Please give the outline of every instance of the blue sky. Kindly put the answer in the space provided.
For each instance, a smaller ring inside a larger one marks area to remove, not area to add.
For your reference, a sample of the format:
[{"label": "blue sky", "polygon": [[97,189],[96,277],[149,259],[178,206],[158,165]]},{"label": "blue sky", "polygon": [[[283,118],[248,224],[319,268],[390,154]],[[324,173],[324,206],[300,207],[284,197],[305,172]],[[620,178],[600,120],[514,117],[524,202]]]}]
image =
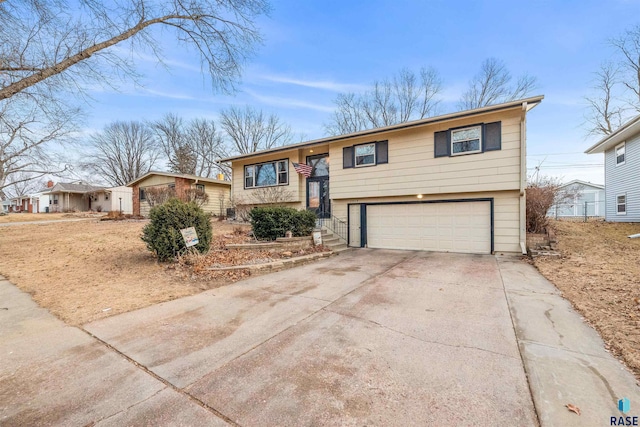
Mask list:
[{"label": "blue sky", "polygon": [[444,79],[442,113],[455,111],[457,101],[483,60],[489,57],[502,59],[515,77],[525,72],[538,78],[538,87],[534,94],[545,94],[545,100],[528,115],[528,168],[534,167],[542,161],[542,173],[561,177],[603,183],[602,155],[580,154],[598,138],[586,136],[584,96],[588,94],[594,71],[603,60],[611,59],[613,53],[606,43],[607,39],[640,22],[640,0],[588,1],[488,1],[484,2],[422,1],[283,1],[272,1],[273,10],[270,16],[259,20],[265,42],[246,66],[236,94],[224,95],[213,93],[206,76],[201,76],[198,58],[166,37],[163,44],[169,71],[158,65],[153,57],[142,54],[136,60],[144,76],[141,88],[125,83],[118,92],[102,89],[91,93],[95,100],[88,109],[87,132],[100,129],[113,120],[156,119],[170,111],[186,117],[217,118],[219,110],[230,105],[249,105],[276,113],[307,140],[324,136],[322,124],[328,122],[333,106],[332,101],[340,91],[364,91],[373,80],[387,77],[404,67],[416,70],[423,66],[434,66]]}]

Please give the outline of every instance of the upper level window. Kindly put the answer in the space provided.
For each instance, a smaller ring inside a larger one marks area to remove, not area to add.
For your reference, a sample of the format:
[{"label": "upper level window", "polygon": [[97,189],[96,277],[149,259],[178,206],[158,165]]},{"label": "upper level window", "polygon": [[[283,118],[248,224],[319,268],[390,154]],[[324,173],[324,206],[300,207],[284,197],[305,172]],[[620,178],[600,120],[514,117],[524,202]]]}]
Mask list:
[{"label": "upper level window", "polygon": [[253,188],[288,184],[288,159],[246,166],[245,167],[245,188]]},{"label": "upper level window", "polygon": [[480,126],[470,127],[451,131],[451,154],[454,155],[477,153],[482,151],[482,127]]},{"label": "upper level window", "polygon": [[626,155],[626,147],[624,141],[623,143],[616,146],[615,151],[616,161],[616,165],[621,165],[625,163]]},{"label": "upper level window", "polygon": [[370,143],[368,144],[358,145],[354,147],[355,149],[355,167],[374,165],[377,163],[375,158],[376,152],[376,147],[375,143]]},{"label": "upper level window", "polygon": [[203,184],[196,184],[195,187],[196,190],[199,191],[204,192],[205,190],[205,185]]}]

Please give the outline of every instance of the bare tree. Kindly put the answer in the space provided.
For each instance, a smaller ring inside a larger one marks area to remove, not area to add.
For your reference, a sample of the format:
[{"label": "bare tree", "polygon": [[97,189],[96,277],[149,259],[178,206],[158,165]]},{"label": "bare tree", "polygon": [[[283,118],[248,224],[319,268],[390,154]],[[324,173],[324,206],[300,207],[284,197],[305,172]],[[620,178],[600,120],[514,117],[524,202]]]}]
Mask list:
[{"label": "bare tree", "polygon": [[152,127],[155,131],[165,156],[168,161],[169,167],[172,172],[188,174],[195,174],[195,154],[191,146],[189,146],[186,134],[184,120],[180,117],[174,114],[166,114],[162,119],[153,123]]},{"label": "bare tree", "polygon": [[0,100],[6,99],[29,90],[32,94],[64,88],[81,88],[88,80],[113,75],[136,76],[131,59],[109,48],[128,41],[133,52],[148,49],[162,61],[160,33],[156,28],[173,32],[177,40],[196,52],[216,88],[229,90],[239,75],[242,64],[261,39],[253,20],[269,11],[266,0],[195,0],[188,2],[177,0],[124,0],[115,6],[107,2],[88,0],[71,3],[61,0],[41,0],[35,1],[0,2],[0,14],[3,18],[3,25],[0,31]]},{"label": "bare tree", "polygon": [[439,102],[437,98],[442,89],[442,81],[436,70],[432,68],[422,68],[418,74],[408,69],[404,68],[391,78],[374,82],[371,89],[362,94],[348,93],[338,95],[334,102],[336,108],[329,122],[325,126],[326,133],[331,135],[344,134],[372,128],[382,127],[436,115]]},{"label": "bare tree", "polygon": [[536,80],[534,76],[524,75],[518,78],[515,84],[511,84],[513,79],[511,74],[503,61],[495,58],[488,58],[482,63],[480,72],[470,80],[468,89],[462,96],[458,105],[461,110],[473,109],[499,103],[506,102],[522,98],[531,93],[536,88]]},{"label": "bare tree", "polygon": [[549,221],[548,215],[552,206],[564,204],[568,202],[573,202],[581,192],[581,188],[563,188],[560,179],[536,174],[534,178],[530,179],[526,191],[526,210],[527,232],[532,233],[541,233],[546,232]]},{"label": "bare tree", "polygon": [[618,99],[616,89],[620,82],[619,77],[619,69],[614,63],[603,63],[595,74],[594,82],[592,87],[593,95],[585,98],[588,105],[588,113],[586,117],[589,127],[589,133],[595,135],[606,135],[610,134],[622,124],[625,111],[625,107]]},{"label": "bare tree", "polygon": [[0,102],[0,200],[5,198],[4,190],[9,186],[15,186],[31,180],[36,180],[47,174],[60,174],[69,170],[69,166],[63,163],[59,157],[52,153],[47,153],[44,146],[50,142],[65,142],[74,128],[74,121],[77,111],[63,108],[60,104],[44,105],[39,105],[27,99],[16,99]]},{"label": "bare tree", "polygon": [[637,25],[625,31],[621,36],[611,39],[610,43],[621,57],[620,62],[621,69],[624,74],[622,81],[623,85],[627,88],[630,94],[628,102],[638,112],[640,112],[640,24]]},{"label": "bare tree", "polygon": [[[93,0],[70,2],[63,0],[43,0],[9,1],[0,0],[0,107],[2,123],[0,133],[4,151],[0,150],[0,198],[6,178],[16,171],[32,172],[35,177],[64,170],[55,166],[43,148],[44,144],[51,141],[61,142],[61,136],[66,136],[73,130],[72,119],[78,116],[69,108],[69,101],[75,94],[85,94],[88,87],[96,84],[117,85],[118,78],[139,80],[134,61],[135,53],[149,51],[165,66],[160,36],[172,31],[176,40],[199,57],[202,70],[209,74],[214,89],[228,91],[233,89],[244,63],[261,39],[254,20],[269,11],[267,0],[194,0],[186,3],[181,0],[121,0],[117,4]],[[130,49],[113,49],[126,43]]]},{"label": "bare tree", "polygon": [[281,121],[279,117],[275,114],[265,115],[262,110],[258,110],[247,105],[244,109],[233,107],[225,109],[220,112],[221,122],[222,127],[230,144],[230,152],[240,154],[246,154],[261,150],[268,149],[289,144],[293,137],[291,127],[287,124]]},{"label": "bare tree", "polygon": [[89,144],[94,151],[86,156],[91,160],[83,165],[105,178],[111,185],[118,186],[124,185],[149,172],[155,165],[159,157],[160,153],[152,131],[144,123],[133,121],[129,122],[115,122],[106,126],[103,131],[92,136]]},{"label": "bare tree", "polygon": [[31,174],[19,172],[11,176],[8,181],[7,185],[3,191],[7,198],[11,198],[31,194],[42,190],[46,185],[43,179],[39,178],[36,178]]},{"label": "bare tree", "polygon": [[156,133],[163,151],[168,160],[171,171],[178,173],[182,173],[208,177],[214,177],[218,172],[229,176],[230,172],[227,166],[216,163],[215,159],[225,157],[227,153],[227,149],[214,121],[207,119],[194,119],[187,123],[177,115],[167,114],[160,120],[154,122],[152,126]]}]

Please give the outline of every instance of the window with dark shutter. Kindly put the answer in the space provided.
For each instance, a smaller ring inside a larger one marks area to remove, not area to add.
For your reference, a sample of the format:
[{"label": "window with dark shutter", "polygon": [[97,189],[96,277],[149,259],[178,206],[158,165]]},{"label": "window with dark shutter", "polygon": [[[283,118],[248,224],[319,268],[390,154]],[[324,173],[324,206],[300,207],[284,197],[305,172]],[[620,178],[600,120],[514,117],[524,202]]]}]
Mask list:
[{"label": "window with dark shutter", "polygon": [[381,141],[376,143],[376,164],[384,164],[388,163],[388,141]]},{"label": "window with dark shutter", "polygon": [[348,147],[344,147],[343,150],[343,168],[353,168],[354,166],[354,148],[355,147],[352,146]]},{"label": "window with dark shutter", "polygon": [[488,123],[484,125],[484,143],[483,145],[484,151],[488,151],[501,150],[501,122],[497,121],[499,122]]},{"label": "window with dark shutter", "polygon": [[434,132],[434,157],[446,157],[450,156],[449,131],[443,131],[439,132]]}]

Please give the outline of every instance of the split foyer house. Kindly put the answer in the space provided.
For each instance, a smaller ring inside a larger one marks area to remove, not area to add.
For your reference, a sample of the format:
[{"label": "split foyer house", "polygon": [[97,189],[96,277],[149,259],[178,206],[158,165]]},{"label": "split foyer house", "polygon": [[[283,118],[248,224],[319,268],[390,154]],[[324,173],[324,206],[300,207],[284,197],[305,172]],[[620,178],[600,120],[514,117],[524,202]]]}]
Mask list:
[{"label": "split foyer house", "polygon": [[151,188],[168,188],[175,191],[176,196],[181,197],[188,190],[199,190],[205,193],[208,197],[207,202],[202,205],[202,209],[207,212],[217,215],[226,215],[226,209],[230,204],[230,191],[231,183],[224,180],[222,176],[218,176],[218,178],[209,178],[186,174],[182,174],[167,172],[152,171],[127,184],[128,187],[132,188],[132,202],[134,215],[148,216],[151,206],[148,202],[147,197],[147,190]]},{"label": "split foyer house", "polygon": [[587,150],[586,154],[604,153],[605,177],[605,220],[615,222],[640,222],[640,114],[624,124],[618,129],[598,142]]},{"label": "split foyer house", "polygon": [[526,172],[526,113],[542,101],[542,95],[516,101],[369,130],[311,141],[222,159],[231,163],[233,173],[232,198],[255,204],[263,192],[279,190],[279,203],[316,211],[319,217],[332,219],[328,224],[345,224],[343,238],[353,247],[443,251],[469,253],[525,252],[526,231],[525,204]]}]

